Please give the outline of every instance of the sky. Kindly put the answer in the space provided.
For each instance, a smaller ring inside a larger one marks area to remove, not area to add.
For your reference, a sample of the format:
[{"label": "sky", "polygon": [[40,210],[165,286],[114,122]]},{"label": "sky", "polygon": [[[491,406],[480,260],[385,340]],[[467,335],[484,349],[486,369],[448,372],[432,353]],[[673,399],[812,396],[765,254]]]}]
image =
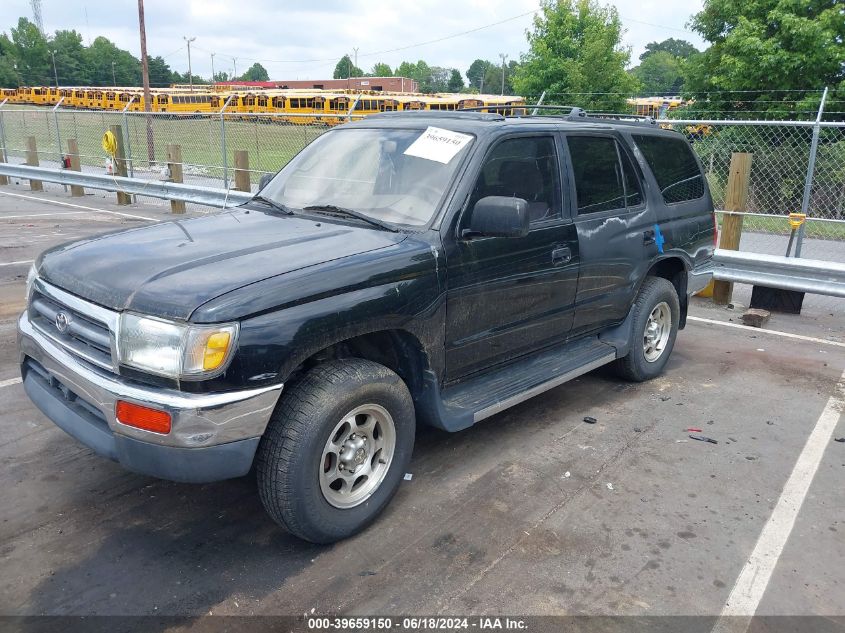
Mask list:
[{"label": "sky", "polygon": [[[267,69],[272,79],[314,79],[330,77],[338,60],[347,52],[354,58],[357,47],[357,65],[366,71],[379,61],[395,67],[402,61],[423,59],[431,65],[459,69],[463,74],[476,57],[498,62],[501,53],[514,60],[527,50],[525,34],[539,5],[536,0],[423,0],[375,2],[327,0],[287,3],[270,0],[145,0],[148,54],[163,56],[174,71],[185,72],[189,64],[184,36],[197,38],[190,46],[193,74],[210,77],[214,52],[214,70],[242,73],[257,60]],[[85,44],[102,34],[121,47],[140,57],[137,0],[42,0],[42,13],[45,31],[51,33],[58,29],[74,29],[81,33]],[[702,0],[617,0],[611,3],[617,7],[625,27],[624,43],[632,48],[632,65],[648,43],[673,37],[689,40],[701,49],[704,45],[699,36],[684,27],[691,15],[701,9]],[[21,15],[33,19],[29,0],[2,0],[3,7],[0,29],[8,33]]]}]

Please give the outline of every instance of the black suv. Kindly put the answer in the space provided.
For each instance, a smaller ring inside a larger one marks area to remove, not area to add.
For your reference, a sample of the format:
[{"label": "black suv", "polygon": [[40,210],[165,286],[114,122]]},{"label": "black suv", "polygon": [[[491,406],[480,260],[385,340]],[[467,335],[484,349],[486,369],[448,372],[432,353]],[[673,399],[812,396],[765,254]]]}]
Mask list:
[{"label": "black suv", "polygon": [[179,481],[204,482],[245,475],[255,465],[260,496],[270,516],[293,533],[313,542],[334,542],[364,528],[386,506],[407,470],[418,422],[455,432],[600,366],[613,363],[624,378],[642,382],[663,370],[686,316],[688,296],[709,281],[715,233],[713,206],[699,163],[684,138],[649,121],[602,119],[575,112],[565,116],[506,117],[488,113],[396,113],[374,116],[327,131],[292,160],[247,205],[212,216],[157,224],[55,247],[39,257],[27,281],[28,305],[19,322],[20,362],[28,396],[56,424],[92,449],[137,472]]}]

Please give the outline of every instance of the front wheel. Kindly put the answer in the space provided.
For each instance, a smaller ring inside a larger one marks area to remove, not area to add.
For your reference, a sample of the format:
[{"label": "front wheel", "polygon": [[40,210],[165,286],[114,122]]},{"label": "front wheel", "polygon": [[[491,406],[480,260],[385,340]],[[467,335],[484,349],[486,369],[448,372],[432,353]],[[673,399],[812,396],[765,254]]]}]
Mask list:
[{"label": "front wheel", "polygon": [[415,419],[413,403],[406,385],[396,373],[381,365],[367,360],[353,358],[326,362],[312,370],[283,396],[259,445],[256,468],[260,496],[265,509],[275,521],[300,538],[317,543],[331,543],[356,534],[374,520],[391,499],[407,469],[414,443]]},{"label": "front wheel", "polygon": [[632,381],[641,382],[654,378],[662,372],[671,354],[678,331],[680,308],[677,292],[673,284],[664,278],[648,277],[641,287],[633,308],[632,341],[628,355],[616,361],[616,369],[620,376]]}]

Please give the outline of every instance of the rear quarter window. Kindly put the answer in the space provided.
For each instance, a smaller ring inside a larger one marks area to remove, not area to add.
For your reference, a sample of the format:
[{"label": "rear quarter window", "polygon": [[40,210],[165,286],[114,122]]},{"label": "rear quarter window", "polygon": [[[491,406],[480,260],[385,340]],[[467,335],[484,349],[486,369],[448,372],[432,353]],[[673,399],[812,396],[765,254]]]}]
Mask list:
[{"label": "rear quarter window", "polygon": [[684,139],[665,136],[633,135],[633,139],[642,153],[658,184],[665,203],[670,204],[699,199],[704,195],[704,185],[703,176],[690,146]]}]

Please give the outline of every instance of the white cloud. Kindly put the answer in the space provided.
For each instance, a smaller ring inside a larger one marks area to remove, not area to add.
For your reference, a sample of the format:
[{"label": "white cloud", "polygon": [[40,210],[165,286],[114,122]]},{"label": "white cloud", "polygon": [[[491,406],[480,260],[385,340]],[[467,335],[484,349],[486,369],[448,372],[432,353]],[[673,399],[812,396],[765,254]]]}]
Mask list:
[{"label": "white cloud", "polygon": [[[197,37],[192,47],[193,72],[202,75],[211,75],[211,52],[216,52],[215,70],[233,70],[235,55],[239,73],[258,60],[275,79],[330,77],[338,58],[358,47],[358,66],[367,69],[380,60],[395,67],[402,61],[424,59],[432,65],[455,67],[464,72],[475,58],[497,60],[500,52],[515,60],[527,49],[525,31],[532,25],[530,15],[444,41],[392,52],[372,53],[406,47],[494,23],[537,8],[536,0],[417,0],[405,3],[352,2],[336,0],[291,5],[268,0],[145,0],[148,46],[151,55],[163,55],[174,69],[184,73],[188,64],[183,36]],[[77,29],[86,41],[102,34],[138,56],[137,0],[41,0],[45,30]],[[616,4],[626,28],[625,41],[632,49],[633,64],[648,42],[673,37],[687,39],[701,48],[701,39],[683,29],[690,16],[701,8],[701,0],[660,1],[656,0],[616,0]],[[4,0],[0,28],[8,32],[20,16],[31,17],[29,0]]]}]

